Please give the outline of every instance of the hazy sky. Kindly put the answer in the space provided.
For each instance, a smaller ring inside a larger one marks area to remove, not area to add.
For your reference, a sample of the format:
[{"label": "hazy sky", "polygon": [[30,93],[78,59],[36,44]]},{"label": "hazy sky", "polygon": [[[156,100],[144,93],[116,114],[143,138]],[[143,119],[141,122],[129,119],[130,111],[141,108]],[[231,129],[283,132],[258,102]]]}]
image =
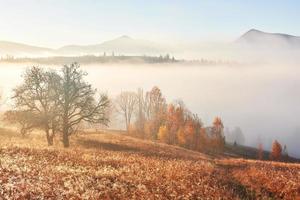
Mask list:
[{"label": "hazy sky", "polygon": [[300,35],[300,28],[298,21],[300,18],[300,1],[284,0],[232,0],[228,1],[224,0],[153,0],[149,1],[139,0],[58,0],[0,0],[0,40],[6,40],[26,43],[43,46],[56,47],[67,44],[84,44],[97,43],[123,35],[128,35],[134,38],[171,42],[214,41],[231,41],[249,29],[254,28],[270,32],[282,32],[296,35]]}]

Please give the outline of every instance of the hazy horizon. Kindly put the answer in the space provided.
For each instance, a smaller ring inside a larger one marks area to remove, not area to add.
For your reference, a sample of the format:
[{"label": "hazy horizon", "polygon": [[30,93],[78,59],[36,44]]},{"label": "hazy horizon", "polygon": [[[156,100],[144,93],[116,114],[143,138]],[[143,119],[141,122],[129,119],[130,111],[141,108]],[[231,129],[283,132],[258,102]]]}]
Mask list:
[{"label": "hazy horizon", "polygon": [[[134,38],[167,43],[177,43],[218,42],[227,42],[232,41],[245,32],[253,28],[270,32],[287,33],[293,35],[300,35],[300,30],[297,26],[293,26],[294,19],[299,18],[299,13],[297,7],[300,3],[296,1],[257,1],[246,2],[239,0],[230,3],[221,1],[198,1],[192,0],[183,2],[181,1],[155,1],[147,2],[137,1],[96,1],[92,0],[84,1],[42,1],[32,0],[26,1],[16,0],[8,1],[0,0],[0,21],[1,25],[0,40],[12,41],[44,47],[57,48],[65,45],[76,44],[83,45],[100,43],[123,35],[127,35]],[[268,6],[267,10],[263,9]],[[235,5],[233,8],[231,4]]]}]

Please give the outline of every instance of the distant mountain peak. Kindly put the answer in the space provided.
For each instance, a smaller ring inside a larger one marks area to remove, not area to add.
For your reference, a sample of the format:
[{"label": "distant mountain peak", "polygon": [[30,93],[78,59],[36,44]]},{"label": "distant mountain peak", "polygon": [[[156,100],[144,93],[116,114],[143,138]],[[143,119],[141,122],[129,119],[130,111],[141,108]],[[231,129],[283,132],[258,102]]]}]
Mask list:
[{"label": "distant mountain peak", "polygon": [[244,38],[254,35],[264,34],[266,33],[257,29],[251,29],[249,30],[243,34],[240,38]]},{"label": "distant mountain peak", "polygon": [[112,40],[109,41],[130,41],[135,40],[127,35],[123,35],[119,37]]},{"label": "distant mountain peak", "polygon": [[236,41],[238,44],[249,45],[259,47],[280,48],[299,48],[300,46],[300,37],[295,36],[287,34],[279,33],[273,33],[265,32],[255,29],[251,29],[245,33]]},{"label": "distant mountain peak", "polygon": [[255,32],[259,32],[259,33],[263,32],[257,29],[251,28],[253,29],[251,29],[248,31],[246,32],[248,33]]},{"label": "distant mountain peak", "polygon": [[121,35],[123,36],[119,37],[121,39],[133,39],[127,35]]}]

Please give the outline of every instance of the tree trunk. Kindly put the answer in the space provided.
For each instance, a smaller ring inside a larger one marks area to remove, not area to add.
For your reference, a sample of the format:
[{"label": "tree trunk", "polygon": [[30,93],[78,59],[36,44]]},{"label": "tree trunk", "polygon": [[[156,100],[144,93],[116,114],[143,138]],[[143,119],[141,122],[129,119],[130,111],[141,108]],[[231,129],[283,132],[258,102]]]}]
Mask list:
[{"label": "tree trunk", "polygon": [[69,138],[68,129],[69,128],[65,127],[63,129],[63,144],[65,148],[69,147]]},{"label": "tree trunk", "polygon": [[47,127],[45,131],[46,131],[46,139],[47,137],[48,146],[52,146],[53,144],[53,136],[50,136],[49,130]]}]

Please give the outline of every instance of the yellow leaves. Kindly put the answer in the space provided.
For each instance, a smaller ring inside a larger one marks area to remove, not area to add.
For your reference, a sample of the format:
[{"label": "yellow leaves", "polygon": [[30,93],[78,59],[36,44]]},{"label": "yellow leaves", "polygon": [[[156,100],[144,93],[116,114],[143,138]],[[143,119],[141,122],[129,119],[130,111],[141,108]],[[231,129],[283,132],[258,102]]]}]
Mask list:
[{"label": "yellow leaves", "polygon": [[161,126],[159,129],[158,136],[158,140],[163,141],[161,142],[165,142],[167,143],[169,139],[169,131],[167,127],[168,126],[163,125],[165,126]]},{"label": "yellow leaves", "polygon": [[180,146],[181,145],[183,146],[186,145],[187,141],[187,136],[186,138],[185,132],[183,127],[180,127],[177,132],[177,140]]}]

